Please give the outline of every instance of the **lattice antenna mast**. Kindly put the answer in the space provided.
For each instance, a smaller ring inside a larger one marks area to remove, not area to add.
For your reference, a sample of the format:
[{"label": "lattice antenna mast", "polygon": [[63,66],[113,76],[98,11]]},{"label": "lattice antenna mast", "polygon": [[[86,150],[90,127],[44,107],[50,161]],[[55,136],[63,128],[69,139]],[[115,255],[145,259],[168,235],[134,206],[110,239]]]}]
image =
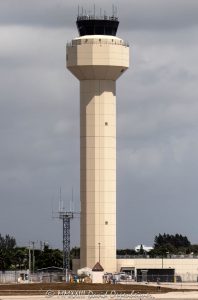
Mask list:
[{"label": "lattice antenna mast", "polygon": [[63,229],[63,270],[66,275],[66,282],[69,282],[70,261],[70,234],[71,220],[75,217],[73,216],[78,215],[81,213],[77,212],[74,212],[73,195],[73,187],[72,190],[72,199],[70,202],[70,209],[68,212],[64,207],[62,197],[62,192],[60,187],[59,202],[59,206],[58,217],[61,221],[62,219]]},{"label": "lattice antenna mast", "polygon": [[68,278],[70,267],[70,224],[72,218],[73,220],[73,212],[71,212],[71,208],[69,212],[65,210],[63,204],[61,192],[61,188],[60,190],[59,211],[59,219],[61,219],[63,224],[63,270],[66,275],[66,280],[68,283]]}]

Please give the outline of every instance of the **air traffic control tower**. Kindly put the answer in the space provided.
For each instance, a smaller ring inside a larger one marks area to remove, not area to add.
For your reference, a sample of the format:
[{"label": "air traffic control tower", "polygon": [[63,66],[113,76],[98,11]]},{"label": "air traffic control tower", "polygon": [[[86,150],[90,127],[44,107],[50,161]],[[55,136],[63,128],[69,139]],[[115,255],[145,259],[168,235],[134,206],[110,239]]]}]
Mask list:
[{"label": "air traffic control tower", "polygon": [[81,211],[80,256],[80,266],[92,268],[98,261],[106,272],[116,272],[116,81],[124,72],[129,66],[129,46],[121,39],[116,36],[117,29],[119,24],[117,17],[109,17],[105,16],[101,17],[82,15],[77,17],[76,23],[78,28],[79,36],[71,41],[67,46],[67,52],[66,57],[67,63],[67,67],[73,75],[79,79],[80,83],[80,189]]}]

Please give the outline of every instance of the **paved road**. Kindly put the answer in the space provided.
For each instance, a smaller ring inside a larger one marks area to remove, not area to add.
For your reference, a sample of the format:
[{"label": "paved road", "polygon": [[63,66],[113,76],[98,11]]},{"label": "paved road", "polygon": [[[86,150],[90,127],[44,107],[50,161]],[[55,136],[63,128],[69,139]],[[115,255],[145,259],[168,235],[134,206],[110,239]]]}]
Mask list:
[{"label": "paved road", "polygon": [[[194,299],[198,300],[198,293],[197,291],[195,292],[173,292],[165,294],[152,295],[152,299],[151,297],[132,297],[127,299],[123,299],[121,298],[120,300],[152,300],[156,299],[165,300],[196,300]],[[51,297],[43,296],[0,296],[0,300],[43,300],[48,299],[57,300],[66,299],[71,300],[75,300],[75,298],[69,298],[65,296],[55,296]],[[84,297],[82,298],[76,298],[76,300],[105,300],[101,297],[102,298],[92,298]],[[117,300],[119,299],[114,299],[113,297],[111,298],[104,298],[107,300]]]}]

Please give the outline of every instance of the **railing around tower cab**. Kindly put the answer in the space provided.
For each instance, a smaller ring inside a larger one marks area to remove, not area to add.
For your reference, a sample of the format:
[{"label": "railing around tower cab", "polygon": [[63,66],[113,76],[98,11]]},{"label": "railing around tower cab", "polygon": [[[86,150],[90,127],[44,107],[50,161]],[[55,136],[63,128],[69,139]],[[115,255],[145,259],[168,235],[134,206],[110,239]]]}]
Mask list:
[{"label": "railing around tower cab", "polygon": [[86,20],[107,20],[114,21],[118,21],[118,17],[114,16],[110,16],[102,15],[98,16],[92,15],[80,15],[77,17],[77,21]]},{"label": "railing around tower cab", "polygon": [[86,39],[82,39],[72,40],[72,41],[67,43],[66,46],[69,47],[80,45],[87,44],[99,44],[104,45],[108,44],[115,45],[121,45],[127,47],[129,47],[129,43],[122,40],[111,38],[113,39],[98,38],[94,38],[88,39],[84,38]]}]

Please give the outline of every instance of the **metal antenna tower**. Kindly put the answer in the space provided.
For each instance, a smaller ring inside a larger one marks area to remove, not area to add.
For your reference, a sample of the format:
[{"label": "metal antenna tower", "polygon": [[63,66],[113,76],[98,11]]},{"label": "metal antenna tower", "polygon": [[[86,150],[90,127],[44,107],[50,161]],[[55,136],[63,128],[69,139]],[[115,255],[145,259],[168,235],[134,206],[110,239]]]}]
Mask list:
[{"label": "metal antenna tower", "polygon": [[58,217],[61,221],[62,219],[63,227],[63,271],[66,276],[66,282],[69,282],[70,261],[70,229],[71,221],[77,213],[78,214],[80,213],[78,212],[74,212],[73,209],[73,188],[72,191],[72,206],[70,202],[70,211],[68,211],[64,208],[62,198],[61,191],[61,187],[60,189],[60,193],[59,206]]},{"label": "metal antenna tower", "polygon": [[68,283],[68,278],[70,267],[70,222],[72,218],[73,220],[74,214],[73,212],[68,212],[64,210],[60,211],[59,212],[59,219],[61,219],[63,223],[63,269],[65,272],[66,276],[66,280]]}]

